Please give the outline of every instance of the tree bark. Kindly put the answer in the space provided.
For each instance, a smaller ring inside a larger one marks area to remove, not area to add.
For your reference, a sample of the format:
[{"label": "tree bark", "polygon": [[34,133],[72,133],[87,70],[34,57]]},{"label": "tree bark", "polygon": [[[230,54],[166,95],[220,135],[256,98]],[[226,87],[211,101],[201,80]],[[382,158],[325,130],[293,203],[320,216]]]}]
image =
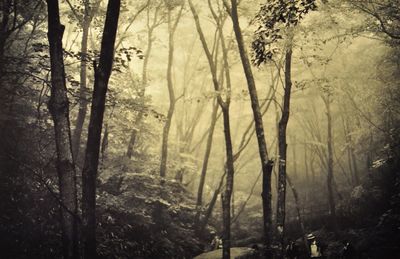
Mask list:
[{"label": "tree bark", "polygon": [[285,84],[282,114],[278,126],[278,135],[279,157],[278,180],[278,184],[277,213],[276,219],[277,223],[277,239],[280,247],[280,256],[283,257],[284,253],[285,216],[286,212],[285,208],[286,194],[286,188],[287,150],[287,140],[286,142],[287,133],[286,132],[289,119],[290,111],[290,102],[292,82],[291,79],[291,70],[292,52],[292,48],[290,45],[286,51],[285,64]]},{"label": "tree bark", "polygon": [[82,175],[82,201],[84,248],[84,254],[85,258],[96,258],[96,215],[95,211],[96,203],[96,182],[99,158],[99,153],[102,127],[104,115],[106,96],[108,86],[108,82],[111,74],[112,68],[115,41],[121,2],[120,0],[109,0],[101,45],[100,58],[98,67],[95,67],[95,79],[90,118],[86,152],[84,165]]},{"label": "tree bark", "polygon": [[231,0],[231,14],[233,26],[242,63],[242,64],[246,78],[251,101],[256,132],[263,175],[262,193],[263,207],[264,242],[265,248],[264,253],[265,257],[271,257],[272,255],[271,245],[272,239],[272,206],[271,202],[272,198],[271,187],[271,176],[273,165],[273,161],[268,159],[268,154],[264,131],[262,116],[258,99],[256,87],[249,60],[246,50],[239,22],[237,7],[237,0]]},{"label": "tree bark", "polygon": [[79,256],[78,247],[77,224],[77,200],[76,177],[74,162],[72,154],[69,114],[69,104],[67,94],[64,64],[63,59],[62,37],[65,28],[60,22],[58,0],[47,0],[48,14],[48,37],[50,48],[51,78],[51,94],[48,106],[54,122],[55,136],[55,140],[57,155],[56,165],[59,180],[60,198],[63,205],[61,209],[62,241],[64,258],[76,258]]}]

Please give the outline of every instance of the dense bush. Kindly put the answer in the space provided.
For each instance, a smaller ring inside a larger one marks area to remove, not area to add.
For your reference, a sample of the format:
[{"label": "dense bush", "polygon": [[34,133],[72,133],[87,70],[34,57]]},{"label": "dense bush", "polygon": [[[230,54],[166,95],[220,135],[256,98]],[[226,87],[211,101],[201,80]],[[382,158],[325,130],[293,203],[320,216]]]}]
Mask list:
[{"label": "dense bush", "polygon": [[204,243],[196,237],[192,225],[195,214],[195,205],[190,193],[186,191],[182,185],[175,181],[166,180],[154,175],[143,173],[129,173],[121,171],[115,172],[105,170],[102,174],[102,182],[98,198],[99,222],[98,238],[100,243],[98,248],[99,254],[105,258],[130,258],[134,257],[145,258],[191,258],[202,251]]}]

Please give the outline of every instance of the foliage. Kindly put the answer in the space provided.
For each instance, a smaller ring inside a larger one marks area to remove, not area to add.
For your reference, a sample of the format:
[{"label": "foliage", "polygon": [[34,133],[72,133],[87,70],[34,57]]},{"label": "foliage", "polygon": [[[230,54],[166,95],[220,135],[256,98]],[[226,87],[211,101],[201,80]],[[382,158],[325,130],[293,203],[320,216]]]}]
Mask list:
[{"label": "foliage", "polygon": [[133,173],[123,170],[119,167],[110,168],[102,171],[101,184],[98,203],[99,217],[100,224],[99,229],[99,253],[105,258],[130,258],[134,257],[155,258],[191,258],[196,254],[200,253],[204,244],[195,234],[192,226],[195,213],[195,204],[193,199],[180,183],[160,178],[157,174],[141,173]]},{"label": "foliage", "polygon": [[368,27],[372,30],[376,32],[382,33],[386,35],[394,41],[398,41],[400,38],[400,11],[399,4],[398,0],[385,0],[377,2],[364,0],[348,0],[349,3],[362,12],[368,15],[372,18],[368,23]]},{"label": "foliage", "polygon": [[258,26],[255,32],[254,39],[252,43],[252,48],[253,52],[252,61],[256,66],[258,66],[271,60],[277,51],[277,49],[272,45],[283,38],[285,33],[285,29],[287,28],[296,26],[304,17],[309,12],[317,9],[315,0],[297,0],[289,1],[275,0],[273,1],[269,1],[261,7],[254,19],[253,23],[257,24]]}]

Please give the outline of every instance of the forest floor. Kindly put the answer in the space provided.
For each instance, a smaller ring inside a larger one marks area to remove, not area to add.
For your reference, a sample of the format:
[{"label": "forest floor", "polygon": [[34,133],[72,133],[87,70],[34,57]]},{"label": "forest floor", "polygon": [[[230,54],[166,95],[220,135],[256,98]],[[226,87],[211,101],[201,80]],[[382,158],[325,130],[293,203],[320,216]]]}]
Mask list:
[{"label": "forest floor", "polygon": [[[245,247],[234,247],[230,249],[231,257],[232,258],[240,258],[242,259],[247,258],[251,258],[253,257],[248,257],[255,254],[255,250],[251,248]],[[194,259],[218,259],[222,258],[222,249],[219,249],[212,251],[201,254],[195,257]]]}]

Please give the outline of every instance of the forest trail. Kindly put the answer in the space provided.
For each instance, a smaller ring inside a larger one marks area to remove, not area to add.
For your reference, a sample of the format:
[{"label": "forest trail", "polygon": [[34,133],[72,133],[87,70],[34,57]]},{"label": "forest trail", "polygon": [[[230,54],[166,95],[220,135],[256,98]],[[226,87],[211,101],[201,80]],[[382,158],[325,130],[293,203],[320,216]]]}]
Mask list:
[{"label": "forest trail", "polygon": [[[239,259],[250,258],[254,255],[255,251],[254,249],[246,247],[234,247],[230,248],[231,258],[235,258]],[[218,259],[222,258],[222,249],[219,249],[201,254],[193,258],[196,259]]]}]

